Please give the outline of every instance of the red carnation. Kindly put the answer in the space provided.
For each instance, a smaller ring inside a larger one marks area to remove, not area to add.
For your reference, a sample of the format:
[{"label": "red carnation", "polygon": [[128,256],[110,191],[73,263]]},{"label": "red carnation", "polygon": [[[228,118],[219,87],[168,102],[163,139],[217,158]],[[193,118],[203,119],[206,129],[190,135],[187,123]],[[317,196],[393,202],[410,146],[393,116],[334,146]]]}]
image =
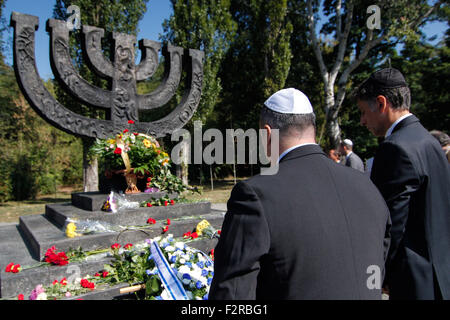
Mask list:
[{"label": "red carnation", "polygon": [[118,147],[114,150],[114,154],[119,154],[119,156],[122,152],[122,149]]},{"label": "red carnation", "polygon": [[150,217],[147,221],[148,224],[155,224],[156,223],[155,219],[151,218]]},{"label": "red carnation", "polygon": [[147,182],[151,182],[152,178],[151,180],[151,177],[148,177],[147,180]]},{"label": "red carnation", "polygon": [[109,275],[109,272],[108,271],[104,271],[102,274],[102,277],[105,278]]},{"label": "red carnation", "polygon": [[114,249],[119,249],[121,247],[120,244],[116,243],[112,245],[111,244],[111,249],[116,250]]},{"label": "red carnation", "polygon": [[170,204],[173,205],[175,204],[175,202],[172,198],[172,200],[170,200]]},{"label": "red carnation", "polygon": [[147,203],[146,206],[148,207],[152,207],[152,204],[151,203]]},{"label": "red carnation", "polygon": [[165,233],[169,230],[169,226],[167,226],[163,229],[163,233]]},{"label": "red carnation", "polygon": [[193,232],[193,234],[192,232],[190,236],[193,240],[194,239],[198,238],[198,236],[197,232]]},{"label": "red carnation", "polygon": [[126,129],[122,132],[125,133],[130,132],[128,131],[130,130]]},{"label": "red carnation", "polygon": [[14,263],[11,263],[7,265],[5,271],[6,272],[11,272],[12,268],[14,267]]},{"label": "red carnation", "polygon": [[164,201],[164,206],[168,206],[168,201]]},{"label": "red carnation", "polygon": [[191,232],[187,231],[189,232],[184,233],[183,236],[184,237],[185,237],[189,238],[191,236]]},{"label": "red carnation", "polygon": [[221,230],[219,230],[217,231],[218,235],[221,235]]},{"label": "red carnation", "polygon": [[129,249],[134,245],[130,243],[129,243],[125,245],[124,248],[124,249],[128,250]]},{"label": "red carnation", "polygon": [[133,124],[136,123],[132,120],[128,120],[128,124]]},{"label": "red carnation", "polygon": [[166,224],[169,225],[171,224],[171,220],[169,219],[167,219]]},{"label": "red carnation", "polygon": [[96,277],[100,277],[100,275],[97,271],[97,274],[96,272],[94,276]]},{"label": "red carnation", "polygon": [[24,295],[23,294],[19,294],[17,297],[18,300],[24,300]]}]

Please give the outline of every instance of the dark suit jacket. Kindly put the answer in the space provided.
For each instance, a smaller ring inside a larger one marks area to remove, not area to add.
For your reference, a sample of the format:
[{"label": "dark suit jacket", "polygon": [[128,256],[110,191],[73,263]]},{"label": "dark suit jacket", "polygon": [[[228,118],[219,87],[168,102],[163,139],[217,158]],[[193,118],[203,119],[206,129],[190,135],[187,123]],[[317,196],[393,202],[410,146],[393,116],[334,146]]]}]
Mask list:
[{"label": "dark suit jacket", "polygon": [[350,167],[359,171],[364,172],[364,164],[360,157],[356,154],[353,151],[347,159],[346,158],[345,166]]},{"label": "dark suit jacket", "polygon": [[380,282],[377,288],[368,289],[367,282],[377,283],[369,279],[375,273],[371,268],[378,268],[381,273],[378,278],[383,278],[385,257],[389,243],[387,232],[389,213],[383,198],[367,176],[362,173],[338,164],[328,158],[318,145],[307,145],[293,150],[283,157],[276,175],[258,175],[238,184],[233,188],[224,220],[220,239],[215,249],[215,272],[209,295],[211,299],[381,299]]},{"label": "dark suit jacket", "polygon": [[390,210],[392,222],[392,241],[386,268],[387,272],[386,282],[390,287],[390,299],[433,299],[440,296],[438,285],[444,298],[450,299],[450,175],[449,166],[440,146],[436,139],[432,137],[415,116],[411,116],[401,121],[395,128],[392,134],[381,143],[375,157],[371,174],[371,178],[383,195]]}]

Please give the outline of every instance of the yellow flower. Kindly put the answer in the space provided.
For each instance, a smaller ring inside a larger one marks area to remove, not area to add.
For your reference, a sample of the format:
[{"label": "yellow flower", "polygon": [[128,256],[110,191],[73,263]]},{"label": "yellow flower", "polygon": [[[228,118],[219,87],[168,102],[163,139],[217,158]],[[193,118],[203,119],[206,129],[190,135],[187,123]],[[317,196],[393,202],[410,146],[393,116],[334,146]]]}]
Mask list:
[{"label": "yellow flower", "polygon": [[211,226],[210,225],[208,221],[207,220],[203,220],[199,223],[198,224],[196,228],[196,231],[199,236],[202,235],[202,231],[207,228]]},{"label": "yellow flower", "polygon": [[168,164],[169,160],[167,157],[166,160],[165,158],[162,162],[162,165],[165,166]]},{"label": "yellow flower", "polygon": [[150,141],[146,139],[145,140],[144,138],[143,143],[146,148],[150,148],[152,145],[151,141]]},{"label": "yellow flower", "polygon": [[162,152],[162,154],[164,157],[168,157],[168,154],[166,152]]},{"label": "yellow flower", "polygon": [[109,139],[108,141],[107,139],[107,144],[112,145],[113,143],[114,145],[116,141],[113,139]]},{"label": "yellow flower", "polygon": [[76,229],[77,229],[76,225],[72,222],[68,224],[66,228],[66,236],[69,238],[73,238],[79,236],[81,236],[81,234],[76,233]]}]

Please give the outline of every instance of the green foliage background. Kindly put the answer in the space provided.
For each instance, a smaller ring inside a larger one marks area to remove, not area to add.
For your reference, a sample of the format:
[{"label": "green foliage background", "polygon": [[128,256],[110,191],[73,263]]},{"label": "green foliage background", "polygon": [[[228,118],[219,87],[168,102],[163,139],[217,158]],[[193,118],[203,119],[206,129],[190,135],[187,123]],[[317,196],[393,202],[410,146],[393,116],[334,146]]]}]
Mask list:
[{"label": "green foliage background", "polygon": [[[294,0],[171,0],[173,12],[163,25],[164,31],[161,39],[182,47],[200,49],[205,53],[203,94],[198,110],[186,127],[192,132],[194,119],[203,121],[203,131],[213,127],[222,130],[229,128],[238,129],[258,128],[259,111],[263,102],[274,92],[285,87],[299,88],[309,97],[317,115],[317,139],[325,149],[332,147],[325,130],[326,116],[324,109],[324,84],[309,40],[306,1]],[[428,2],[415,0],[408,6],[402,5],[405,1],[390,2],[391,10],[382,14],[389,21],[395,21],[381,31],[393,35],[371,50],[359,67],[353,71],[346,87],[347,94],[339,113],[339,122],[342,138],[349,138],[355,142],[355,150],[364,160],[374,155],[378,142],[364,127],[359,126],[359,113],[350,96],[352,90],[375,70],[390,65],[402,71],[412,91],[412,110],[428,130],[437,129],[448,133],[450,128],[449,95],[450,67],[449,54],[450,32],[448,28],[444,41],[434,45],[423,33],[423,24],[418,24],[417,33],[406,27],[407,17],[414,17],[425,10]],[[0,36],[0,201],[30,199],[41,193],[52,193],[61,185],[82,185],[82,139],[75,138],[48,125],[29,107],[18,88],[12,67],[4,63],[5,42]],[[153,0],[96,1],[92,0],[55,0],[54,18],[65,19],[65,7],[71,4],[82,6],[82,23],[105,28],[107,34],[113,31],[136,33],[137,24],[147,9],[151,10]],[[356,9],[346,53],[362,50],[367,15],[364,9],[373,2],[354,0]],[[104,117],[100,112],[76,103],[49,79],[45,85],[61,102],[77,112],[91,116]],[[109,84],[89,71],[80,53],[79,36],[73,37],[73,60],[82,75],[93,84],[107,88]],[[335,0],[325,0],[322,4],[323,14],[330,19],[321,26],[322,33],[332,35],[336,27]],[[160,65],[154,77],[138,84],[138,93],[152,92],[162,80],[164,60]],[[185,88],[183,83],[174,98],[157,113],[140,115],[143,120],[152,120],[160,117],[179,103]],[[321,49],[328,68],[333,64],[336,47],[332,37],[321,39]],[[450,15],[449,5],[444,1],[440,9],[427,19],[448,22]],[[209,176],[210,166],[191,166],[190,178]],[[217,178],[232,173],[232,166],[214,165],[213,173]],[[237,173],[243,176],[258,173],[257,168],[240,165]],[[1,13],[6,0],[0,0],[0,33],[9,26]],[[160,142],[169,153],[173,144],[168,137]],[[104,45],[106,56],[109,51],[106,39]],[[348,1],[344,1],[344,10]]]}]

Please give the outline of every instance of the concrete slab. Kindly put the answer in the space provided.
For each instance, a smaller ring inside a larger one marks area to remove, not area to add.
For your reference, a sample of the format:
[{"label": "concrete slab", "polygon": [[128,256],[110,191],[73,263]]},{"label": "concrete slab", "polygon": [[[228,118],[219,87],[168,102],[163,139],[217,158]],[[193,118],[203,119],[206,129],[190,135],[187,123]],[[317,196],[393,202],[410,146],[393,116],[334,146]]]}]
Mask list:
[{"label": "concrete slab", "polygon": [[102,221],[117,225],[145,225],[148,218],[150,217],[156,220],[161,220],[169,218],[178,218],[184,216],[191,216],[209,213],[211,210],[211,202],[198,202],[196,203],[178,203],[166,207],[162,206],[146,207],[135,209],[130,209],[118,211],[117,213],[100,211],[90,211],[77,208],[68,203],[47,205],[45,216],[55,222],[58,227],[63,227],[67,218],[78,220],[91,220]]},{"label": "concrete slab", "polygon": [[[100,211],[104,203],[107,199],[109,194],[106,194],[98,192],[84,192],[80,193],[73,193],[71,199],[72,197],[72,203],[74,206],[84,210],[93,211]],[[130,194],[125,195],[125,198],[130,201],[136,201],[138,202],[145,201],[153,197],[158,199],[166,195],[166,192],[160,192],[148,193],[140,192],[142,193]],[[176,198],[176,195],[170,195],[169,198]]]},{"label": "concrete slab", "polygon": [[[72,238],[67,238],[64,230],[60,229],[43,215],[20,217],[20,226],[30,241],[30,250],[39,260],[43,259],[48,248],[55,246],[58,251],[65,251],[71,248],[76,248],[81,247],[85,250],[95,250],[101,248],[107,248],[116,242],[123,243],[131,243],[161,235],[163,227],[165,227],[165,219],[156,222],[156,224],[140,230],[128,230],[119,232],[105,233],[101,233]],[[173,233],[175,237],[181,237],[186,231],[192,231],[201,220],[206,219],[216,228],[221,228],[223,220],[223,213],[219,212],[214,212],[208,214],[200,215],[195,218],[189,217],[174,218],[169,228],[169,233]]]}]

